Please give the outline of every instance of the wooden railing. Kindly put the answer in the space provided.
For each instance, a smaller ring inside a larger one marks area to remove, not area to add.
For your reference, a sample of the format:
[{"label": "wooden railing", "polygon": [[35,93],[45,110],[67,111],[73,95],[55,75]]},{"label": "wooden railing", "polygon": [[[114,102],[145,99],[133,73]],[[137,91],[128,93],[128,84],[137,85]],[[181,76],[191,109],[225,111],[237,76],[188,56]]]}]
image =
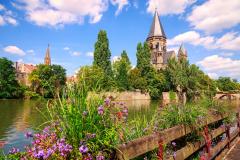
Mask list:
[{"label": "wooden railing", "polygon": [[[235,123],[235,128],[231,128],[231,133],[230,131],[230,127],[219,127],[209,132],[207,125],[208,126],[226,118],[226,116],[216,115],[211,115],[207,117],[205,121],[197,126],[204,128],[203,134],[204,140],[197,142],[192,143],[188,143],[187,145],[180,149],[176,151],[175,156],[163,155],[163,145],[171,142],[185,136],[195,130],[193,128],[182,125],[175,126],[171,128],[163,130],[163,131],[149,135],[139,138],[118,146],[117,152],[117,156],[119,160],[125,160],[132,159],[158,148],[158,159],[161,160],[165,159],[170,160],[182,160],[187,158],[198,151],[203,147],[206,147],[207,152],[204,156],[208,159],[212,159],[218,155],[223,151],[225,147],[229,148],[231,145],[231,141],[234,141],[239,134],[240,137],[240,124],[239,113],[237,113],[237,118]],[[226,132],[227,138],[217,144],[213,147],[211,147],[211,141],[218,136],[222,134]],[[237,128],[236,126],[237,123]]]}]

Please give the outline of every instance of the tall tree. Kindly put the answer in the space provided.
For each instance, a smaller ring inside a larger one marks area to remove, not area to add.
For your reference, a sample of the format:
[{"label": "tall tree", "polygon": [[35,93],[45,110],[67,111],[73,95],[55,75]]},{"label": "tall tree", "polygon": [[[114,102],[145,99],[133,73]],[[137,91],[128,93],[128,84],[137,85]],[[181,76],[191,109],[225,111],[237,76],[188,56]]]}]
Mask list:
[{"label": "tall tree", "polygon": [[98,34],[97,42],[95,44],[94,55],[94,59],[93,64],[101,68],[102,68],[106,75],[111,76],[112,76],[111,60],[111,53],[109,47],[109,40],[108,40],[106,31],[102,30],[100,30]]},{"label": "tall tree", "polygon": [[128,72],[131,68],[131,64],[126,51],[125,50],[121,53],[121,57],[113,63],[113,70],[116,83],[119,90],[127,90],[129,89],[128,76]]},{"label": "tall tree", "polygon": [[138,43],[137,48],[137,69],[138,67],[141,71],[143,77],[144,76],[147,74],[151,67],[151,57],[150,50],[147,43],[145,42],[143,45],[143,47],[141,43]]},{"label": "tall tree", "polygon": [[20,87],[16,79],[16,75],[15,68],[13,66],[13,62],[5,58],[0,58],[0,98],[14,98],[19,97],[21,92]]},{"label": "tall tree", "polygon": [[121,59],[125,60],[126,64],[127,71],[131,69],[131,63],[128,56],[126,51],[124,49],[123,52],[121,54]]}]

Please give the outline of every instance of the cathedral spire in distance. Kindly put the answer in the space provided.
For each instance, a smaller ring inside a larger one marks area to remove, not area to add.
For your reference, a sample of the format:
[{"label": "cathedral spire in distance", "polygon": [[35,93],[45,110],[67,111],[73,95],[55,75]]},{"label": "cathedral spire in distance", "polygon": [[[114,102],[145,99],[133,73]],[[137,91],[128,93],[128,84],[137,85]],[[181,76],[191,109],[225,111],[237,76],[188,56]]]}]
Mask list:
[{"label": "cathedral spire in distance", "polygon": [[187,56],[187,51],[184,46],[183,43],[182,43],[178,51],[178,57],[179,61],[181,59],[187,59],[187,58],[188,54]]},{"label": "cathedral spire in distance", "polygon": [[45,56],[44,63],[46,65],[51,65],[51,61],[50,52],[50,46],[48,43],[48,45]]},{"label": "cathedral spire in distance", "polygon": [[148,38],[153,37],[162,37],[166,38],[166,36],[162,25],[158,14],[157,9],[155,9],[155,13],[154,16],[150,30],[149,35],[148,33]]}]

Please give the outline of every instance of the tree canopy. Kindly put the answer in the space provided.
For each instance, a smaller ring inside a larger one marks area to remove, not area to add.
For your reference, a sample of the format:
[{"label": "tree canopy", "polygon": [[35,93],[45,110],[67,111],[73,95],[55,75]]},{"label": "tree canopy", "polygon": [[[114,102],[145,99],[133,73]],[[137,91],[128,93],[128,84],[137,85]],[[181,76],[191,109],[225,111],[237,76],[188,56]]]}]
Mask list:
[{"label": "tree canopy", "polygon": [[0,98],[16,98],[20,96],[21,96],[22,93],[21,88],[16,79],[16,72],[14,67],[13,66],[13,62],[5,58],[0,58]]},{"label": "tree canopy", "polygon": [[41,64],[37,66],[37,69],[36,69],[30,74],[29,79],[31,82],[33,90],[41,95],[45,97],[52,97],[60,93],[62,88],[65,84],[66,80],[66,71],[62,66],[58,65],[47,65]]},{"label": "tree canopy", "polygon": [[112,76],[111,59],[111,53],[109,47],[109,40],[108,40],[106,31],[102,30],[100,30],[98,34],[97,40],[95,44],[94,53],[94,58],[93,65],[95,65],[99,67],[104,71],[106,75],[111,76]]}]

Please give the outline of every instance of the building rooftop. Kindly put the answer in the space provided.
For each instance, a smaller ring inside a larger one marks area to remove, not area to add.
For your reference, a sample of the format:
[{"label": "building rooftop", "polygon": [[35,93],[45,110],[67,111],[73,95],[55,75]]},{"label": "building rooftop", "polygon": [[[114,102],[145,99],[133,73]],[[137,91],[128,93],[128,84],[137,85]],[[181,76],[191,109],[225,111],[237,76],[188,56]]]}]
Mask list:
[{"label": "building rooftop", "polygon": [[157,11],[155,11],[155,12],[152,24],[150,30],[149,35],[148,33],[148,38],[158,36],[166,38],[166,36],[162,25]]}]

